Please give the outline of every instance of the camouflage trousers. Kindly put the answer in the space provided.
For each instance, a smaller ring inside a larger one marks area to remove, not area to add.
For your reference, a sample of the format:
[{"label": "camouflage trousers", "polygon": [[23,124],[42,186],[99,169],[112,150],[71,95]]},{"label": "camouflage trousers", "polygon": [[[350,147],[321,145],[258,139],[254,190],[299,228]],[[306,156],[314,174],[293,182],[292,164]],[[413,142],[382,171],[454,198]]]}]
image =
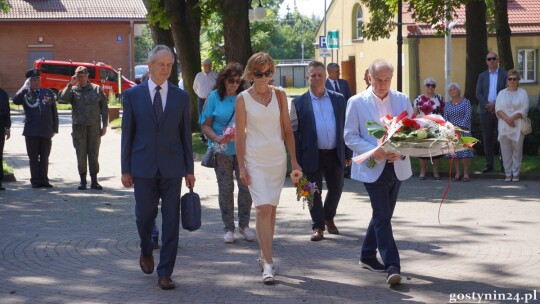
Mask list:
[{"label": "camouflage trousers", "polygon": [[228,155],[217,153],[216,158],[215,171],[217,179],[219,193],[218,197],[219,205],[224,225],[224,231],[230,231],[234,232],[235,228],[234,215],[234,178],[236,177],[239,190],[237,202],[238,206],[238,214],[240,230],[249,226],[251,208],[252,206],[252,199],[247,186],[243,185],[240,181],[238,164],[236,155]]},{"label": "camouflage trousers", "polygon": [[95,174],[99,173],[99,165],[98,161],[99,153],[99,149],[101,141],[101,125],[90,125],[74,124],[72,127],[72,133],[73,145],[76,151],[78,167],[78,171],[80,175],[87,174],[87,166],[88,164],[90,174]]}]

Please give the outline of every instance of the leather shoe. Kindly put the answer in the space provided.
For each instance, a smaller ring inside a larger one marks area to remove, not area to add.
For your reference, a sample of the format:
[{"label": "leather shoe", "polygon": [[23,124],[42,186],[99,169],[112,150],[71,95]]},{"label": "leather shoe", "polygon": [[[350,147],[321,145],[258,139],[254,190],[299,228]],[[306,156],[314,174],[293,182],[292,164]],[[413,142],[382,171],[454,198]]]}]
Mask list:
[{"label": "leather shoe", "polygon": [[312,235],[311,236],[311,241],[320,241],[324,238],[323,233],[324,232],[320,229],[315,229]]},{"label": "leather shoe", "polygon": [[326,223],[327,230],[329,234],[339,234],[339,230],[338,229],[335,225],[334,221],[332,220],[327,220]]},{"label": "leather shoe", "polygon": [[166,290],[174,289],[175,288],[175,284],[170,277],[171,276],[159,276],[158,279],[158,283],[161,289]]},{"label": "leather shoe", "polygon": [[493,171],[493,167],[489,166],[487,166],[483,171],[482,169],[482,173],[488,173],[492,171]]},{"label": "leather shoe", "polygon": [[48,182],[43,182],[45,183],[41,183],[40,186],[40,187],[49,188],[53,188],[53,185]]},{"label": "leather shoe", "polygon": [[100,184],[96,182],[92,182],[91,185],[91,189],[100,190],[104,189],[103,188]]},{"label": "leather shoe", "polygon": [[140,260],[140,267],[143,272],[147,274],[151,274],[154,270],[154,259],[152,255],[150,256],[143,256],[141,253]]}]

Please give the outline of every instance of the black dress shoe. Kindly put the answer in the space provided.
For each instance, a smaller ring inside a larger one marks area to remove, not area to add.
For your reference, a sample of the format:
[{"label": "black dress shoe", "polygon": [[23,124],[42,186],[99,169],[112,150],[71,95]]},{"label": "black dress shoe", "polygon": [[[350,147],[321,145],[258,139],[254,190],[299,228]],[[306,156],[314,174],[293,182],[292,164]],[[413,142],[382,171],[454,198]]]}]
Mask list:
[{"label": "black dress shoe", "polygon": [[86,190],[87,189],[86,184],[80,184],[77,189],[80,190]]},{"label": "black dress shoe", "polygon": [[41,183],[40,186],[46,188],[53,188],[53,185],[48,182],[43,182],[45,183]]},{"label": "black dress shoe", "polygon": [[482,169],[482,173],[488,173],[492,171],[493,171],[493,167],[489,166],[487,166],[483,171]]},{"label": "black dress shoe", "polygon": [[103,188],[100,184],[96,182],[92,182],[91,185],[91,189],[100,190],[104,189]]},{"label": "black dress shoe", "polygon": [[170,277],[171,276],[159,276],[158,279],[158,283],[161,289],[166,290],[170,290],[175,288],[175,284]]},{"label": "black dress shoe", "polygon": [[150,256],[143,256],[141,253],[140,260],[140,267],[143,272],[147,274],[151,274],[154,270],[154,259],[152,255]]},{"label": "black dress shoe", "polygon": [[32,184],[31,187],[34,188],[39,188],[42,186],[39,184]]}]

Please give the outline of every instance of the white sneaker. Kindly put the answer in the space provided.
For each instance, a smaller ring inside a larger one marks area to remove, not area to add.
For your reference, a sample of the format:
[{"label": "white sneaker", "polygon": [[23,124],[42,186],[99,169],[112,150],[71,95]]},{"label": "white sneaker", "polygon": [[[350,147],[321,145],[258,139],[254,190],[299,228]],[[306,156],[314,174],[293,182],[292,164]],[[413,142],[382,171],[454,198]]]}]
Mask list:
[{"label": "white sneaker", "polygon": [[245,240],[252,242],[253,241],[256,239],[256,236],[254,232],[251,228],[247,227],[243,229],[240,229],[240,234],[242,234],[244,236]]},{"label": "white sneaker", "polygon": [[224,242],[227,243],[233,243],[235,241],[234,234],[232,231],[227,231],[224,236]]}]

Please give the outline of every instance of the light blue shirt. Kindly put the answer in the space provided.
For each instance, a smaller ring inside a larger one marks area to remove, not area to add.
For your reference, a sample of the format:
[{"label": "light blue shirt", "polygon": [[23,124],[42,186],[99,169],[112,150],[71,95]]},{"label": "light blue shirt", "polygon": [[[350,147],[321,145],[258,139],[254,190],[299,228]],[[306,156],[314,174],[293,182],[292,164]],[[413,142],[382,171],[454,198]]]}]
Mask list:
[{"label": "light blue shirt", "polygon": [[499,68],[496,68],[498,69],[494,72],[489,71],[489,85],[488,102],[491,103],[495,102],[497,97],[497,85]]},{"label": "light blue shirt", "polygon": [[[220,100],[217,90],[211,92],[206,100],[206,104],[199,119],[199,124],[203,124],[207,118],[211,118],[213,120],[212,127],[213,131],[218,135],[222,135],[223,131],[232,115],[236,104],[236,96],[225,96],[223,100]],[[228,155],[236,155],[236,153],[234,141],[227,143],[227,151],[219,152]],[[208,138],[208,145],[212,147],[213,142]],[[230,124],[234,124],[234,116],[230,123]]]},{"label": "light blue shirt", "polygon": [[316,127],[318,145],[319,149],[332,149],[336,148],[336,124],[334,111],[332,103],[327,90],[325,89],[324,95],[320,98],[316,97],[311,91],[309,91],[311,98]]}]

